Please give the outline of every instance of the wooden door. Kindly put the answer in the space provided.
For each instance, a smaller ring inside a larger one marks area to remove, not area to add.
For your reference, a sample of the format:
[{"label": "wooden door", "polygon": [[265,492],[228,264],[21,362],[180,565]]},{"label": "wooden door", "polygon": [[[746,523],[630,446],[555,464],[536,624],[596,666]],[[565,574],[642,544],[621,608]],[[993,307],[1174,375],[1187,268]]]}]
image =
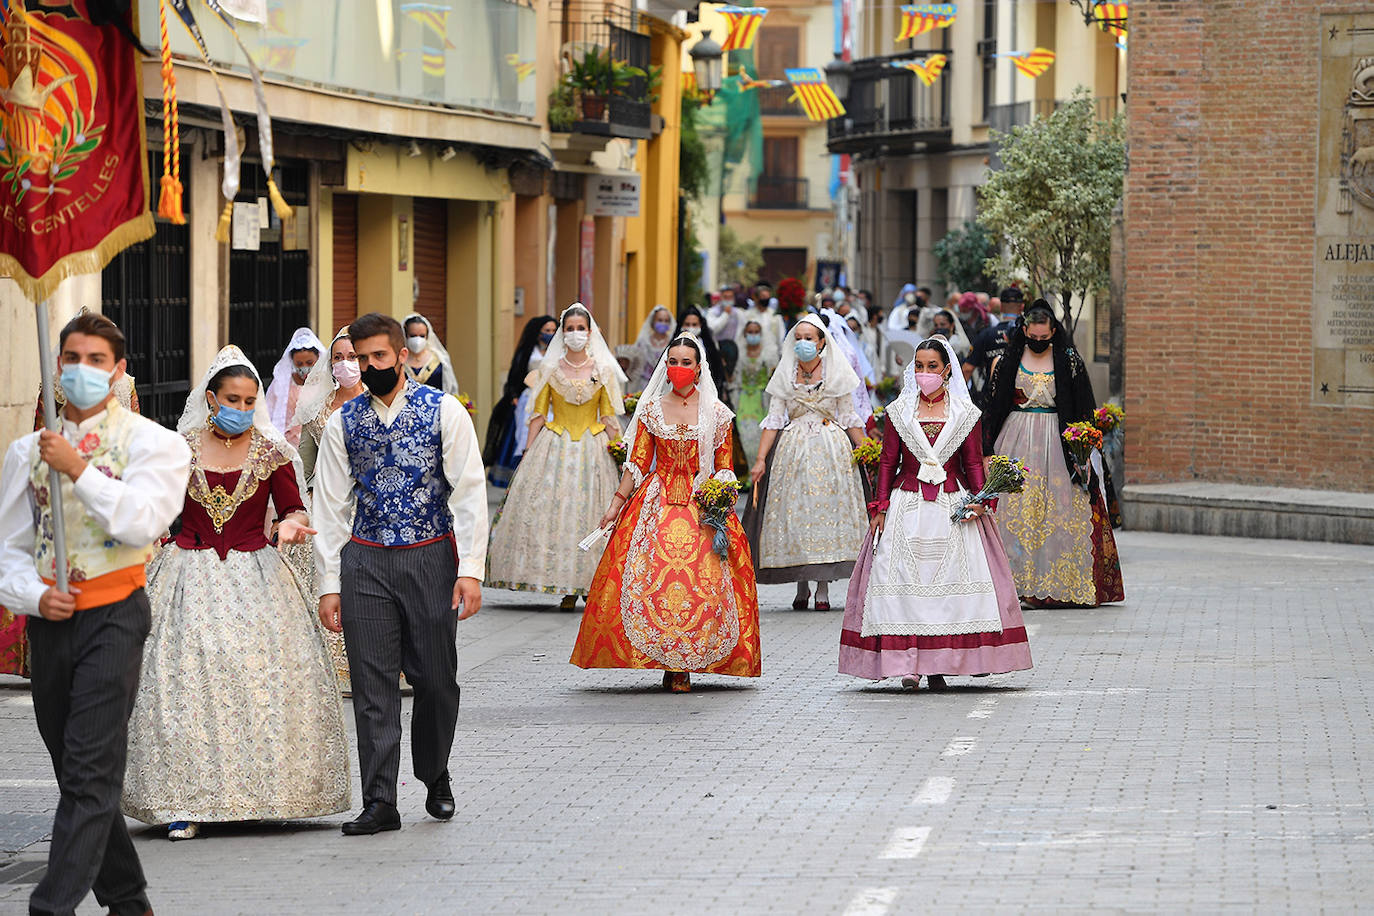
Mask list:
[{"label": "wooden door", "polygon": [[414,309],[430,320],[438,339],[447,346],[447,201],[439,199],[415,198],[413,204],[414,242],[413,275],[419,290]]},{"label": "wooden door", "polygon": [[320,328],[321,337],[329,337],[340,328],[352,322],[358,315],[357,266],[358,213],[358,195],[337,193],[333,197],[333,328]]}]

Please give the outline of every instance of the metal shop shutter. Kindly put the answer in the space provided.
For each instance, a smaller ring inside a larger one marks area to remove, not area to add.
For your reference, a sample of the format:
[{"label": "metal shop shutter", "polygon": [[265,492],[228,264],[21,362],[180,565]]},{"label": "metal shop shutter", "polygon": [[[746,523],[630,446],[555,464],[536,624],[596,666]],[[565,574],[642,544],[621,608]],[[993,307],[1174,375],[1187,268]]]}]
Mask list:
[{"label": "metal shop shutter", "polygon": [[439,339],[448,345],[446,321],[447,313],[447,201],[428,198],[415,198],[413,204],[414,232],[414,277],[419,290],[414,309],[430,320]]}]

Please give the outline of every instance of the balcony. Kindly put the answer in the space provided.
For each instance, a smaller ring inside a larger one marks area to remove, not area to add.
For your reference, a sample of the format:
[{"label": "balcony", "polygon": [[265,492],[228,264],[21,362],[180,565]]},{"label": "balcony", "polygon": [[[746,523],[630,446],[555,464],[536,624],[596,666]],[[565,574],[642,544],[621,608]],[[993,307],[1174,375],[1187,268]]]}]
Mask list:
[{"label": "balcony", "polygon": [[809,208],[809,179],[800,177],[791,177],[762,175],[758,177],[756,187],[749,200],[748,207],[752,210],[803,210]]},{"label": "balcony", "polygon": [[805,117],[805,112],[797,101],[789,101],[794,91],[793,87],[789,85],[784,86],[763,88],[756,90],[760,107],[760,113],[765,116],[778,116]]},{"label": "balcony", "polygon": [[631,7],[576,2],[562,6],[567,19],[557,24],[561,38],[560,55],[561,73],[568,74],[573,61],[582,59],[589,53],[609,54],[612,61],[627,64],[644,72],[647,76],[635,77],[608,97],[589,99],[580,92],[576,100],[577,118],[572,125],[572,133],[610,138],[648,139],[653,136],[648,74],[651,66],[651,40],[647,21],[642,13]]},{"label": "balcony", "polygon": [[[988,110],[988,123],[991,128],[1004,133],[1009,132],[1012,128],[1028,124],[1036,117],[1049,117],[1065,100],[1043,99],[1034,99],[1010,104],[990,106]],[[1109,120],[1117,114],[1121,104],[1119,96],[1103,96],[1095,99],[1098,120],[1103,121]]]},{"label": "balcony", "polygon": [[952,75],[948,70],[931,86],[927,87],[910,71],[892,66],[896,62],[921,59],[926,53],[905,52],[897,55],[861,59],[853,63],[845,106],[847,115],[828,121],[828,150],[835,154],[858,154],[898,151],[919,145],[936,146],[948,144],[950,140],[949,91]]}]

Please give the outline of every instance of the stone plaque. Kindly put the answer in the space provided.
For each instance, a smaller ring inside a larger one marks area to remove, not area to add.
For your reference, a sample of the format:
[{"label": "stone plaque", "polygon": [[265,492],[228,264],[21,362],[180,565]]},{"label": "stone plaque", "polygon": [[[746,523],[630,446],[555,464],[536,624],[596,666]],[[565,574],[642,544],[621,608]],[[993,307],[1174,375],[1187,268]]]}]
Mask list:
[{"label": "stone plaque", "polygon": [[1320,112],[1314,257],[1313,342],[1313,400],[1317,405],[1339,407],[1374,407],[1374,12],[1321,16]]}]

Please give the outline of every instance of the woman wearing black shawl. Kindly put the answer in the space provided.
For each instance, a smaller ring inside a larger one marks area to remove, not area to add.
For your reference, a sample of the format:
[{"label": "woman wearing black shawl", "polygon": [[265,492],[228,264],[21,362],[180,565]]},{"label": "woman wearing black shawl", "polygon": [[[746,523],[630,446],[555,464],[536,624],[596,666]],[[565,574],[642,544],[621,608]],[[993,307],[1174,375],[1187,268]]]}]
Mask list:
[{"label": "woman wearing black shawl", "polygon": [[993,367],[983,429],[985,451],[1022,459],[1028,469],[1025,491],[1004,497],[997,513],[1018,594],[1031,606],[1095,606],[1125,598],[1108,505],[1107,482],[1101,477],[1097,461],[1085,488],[1071,479],[1072,459],[1061,434],[1070,423],[1091,419],[1097,405],[1084,362],[1073,346],[1071,338],[1044,299],[1034,302],[1010,336],[1005,351]]},{"label": "woman wearing black shawl", "polygon": [[532,366],[532,357],[542,357],[543,351],[556,328],[556,320],[547,314],[528,319],[522,332],[509,368],[501,397],[492,411],[482,456],[484,464],[489,467],[488,478],[493,485],[503,487],[508,485],[523,451],[522,433],[528,422],[528,417],[518,416],[520,399],[525,390],[525,379]]}]

